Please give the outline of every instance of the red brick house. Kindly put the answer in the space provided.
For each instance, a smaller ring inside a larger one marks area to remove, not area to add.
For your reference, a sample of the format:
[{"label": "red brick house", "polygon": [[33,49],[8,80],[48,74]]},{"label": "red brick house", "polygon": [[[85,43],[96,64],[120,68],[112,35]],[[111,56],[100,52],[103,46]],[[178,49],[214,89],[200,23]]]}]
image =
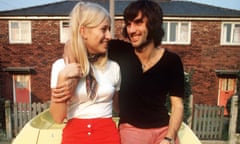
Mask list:
[{"label": "red brick house", "polygon": [[[190,2],[166,0],[159,2],[164,12],[164,24],[165,36],[162,46],[176,52],[180,55],[184,64],[184,69],[186,73],[193,72],[192,77],[192,103],[198,103],[216,105],[225,105],[228,98],[232,95],[237,92],[237,82],[240,69],[240,11],[222,8]],[[44,102],[50,100],[50,77],[51,65],[54,61],[62,56],[64,43],[67,37],[66,32],[68,28],[68,15],[72,8],[79,1],[63,1],[59,2],[40,6],[8,11],[0,12],[0,98],[9,99],[14,102]],[[115,15],[114,19],[115,31],[115,38],[122,39],[121,32],[123,24],[122,11],[128,5],[129,1],[119,1],[115,0]],[[107,9],[109,9],[109,1],[103,0],[97,1]]]}]

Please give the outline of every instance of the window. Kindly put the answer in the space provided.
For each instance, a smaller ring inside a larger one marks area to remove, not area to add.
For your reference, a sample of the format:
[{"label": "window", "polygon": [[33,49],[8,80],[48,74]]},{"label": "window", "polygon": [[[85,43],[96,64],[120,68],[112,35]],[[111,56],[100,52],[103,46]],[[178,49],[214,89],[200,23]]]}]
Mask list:
[{"label": "window", "polygon": [[9,39],[10,43],[31,43],[31,22],[29,21],[10,21],[9,24]]},{"label": "window", "polygon": [[224,45],[240,45],[240,23],[224,23],[222,24],[221,35],[221,44]]},{"label": "window", "polygon": [[162,44],[190,44],[190,33],[191,31],[190,26],[190,22],[164,22],[163,25],[164,33],[165,33]]},{"label": "window", "polygon": [[60,24],[60,41],[61,43],[65,43],[69,38],[69,22],[67,21],[61,21]]}]

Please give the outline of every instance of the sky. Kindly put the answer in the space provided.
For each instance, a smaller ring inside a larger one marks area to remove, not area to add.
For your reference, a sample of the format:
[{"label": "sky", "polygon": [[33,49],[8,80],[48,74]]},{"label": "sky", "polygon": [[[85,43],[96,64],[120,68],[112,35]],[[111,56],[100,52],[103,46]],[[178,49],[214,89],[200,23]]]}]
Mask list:
[{"label": "sky", "polygon": [[[50,3],[61,1],[65,1],[63,0],[0,0],[0,11],[10,10],[15,9],[23,8],[27,7],[40,5]],[[194,2],[206,4],[216,6],[238,10],[240,10],[240,1],[238,0],[184,0],[187,1],[192,1]]]},{"label": "sky", "polygon": [[187,1],[192,1],[194,2],[206,4],[220,7],[233,9],[238,10],[240,10],[240,1],[238,0],[184,0]]},{"label": "sky", "polygon": [[33,6],[41,5],[49,3],[55,3],[53,2],[64,1],[62,0],[0,0],[0,11],[10,10],[15,9],[23,8]]}]

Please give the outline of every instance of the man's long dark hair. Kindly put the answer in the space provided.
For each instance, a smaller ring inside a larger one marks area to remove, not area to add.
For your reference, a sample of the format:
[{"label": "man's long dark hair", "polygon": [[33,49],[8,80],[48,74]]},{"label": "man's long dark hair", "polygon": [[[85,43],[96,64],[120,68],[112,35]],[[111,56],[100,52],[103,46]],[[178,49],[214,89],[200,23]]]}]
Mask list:
[{"label": "man's long dark hair", "polygon": [[161,45],[161,42],[164,35],[164,32],[162,27],[163,13],[161,8],[158,3],[148,0],[141,0],[133,2],[126,7],[124,11],[124,18],[125,26],[123,29],[123,35],[125,38],[129,38],[127,32],[126,25],[129,21],[133,21],[136,16],[137,16],[139,12],[141,12],[143,17],[146,17],[148,21],[147,22],[148,35],[147,39],[150,40],[152,39],[154,43],[155,47]]}]

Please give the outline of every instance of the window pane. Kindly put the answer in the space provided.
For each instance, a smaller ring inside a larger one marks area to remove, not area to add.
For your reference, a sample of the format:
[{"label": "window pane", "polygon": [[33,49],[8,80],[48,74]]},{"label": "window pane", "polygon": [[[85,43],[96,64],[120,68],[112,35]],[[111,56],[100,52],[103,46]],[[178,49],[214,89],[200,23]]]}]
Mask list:
[{"label": "window pane", "polygon": [[227,90],[229,91],[233,91],[234,89],[234,79],[228,79],[228,83]]},{"label": "window pane", "polygon": [[223,79],[222,82],[221,89],[222,91],[226,91],[227,89],[227,79]]},{"label": "window pane", "polygon": [[177,25],[177,23],[171,23],[170,26],[170,41],[176,41]]},{"label": "window pane", "polygon": [[17,88],[27,88],[28,89],[29,76],[21,75],[16,75],[16,81],[15,79],[16,87]]},{"label": "window pane", "polygon": [[224,24],[224,38],[225,42],[231,42],[231,24]]},{"label": "window pane", "polygon": [[10,25],[11,29],[10,34],[11,32],[11,39],[15,41],[19,40],[19,36],[20,38],[19,34],[19,30],[18,32],[19,28],[19,24],[15,22],[12,22]]},{"label": "window pane", "polygon": [[67,21],[62,21],[61,23],[61,27],[60,31],[61,31],[60,37],[60,41],[61,43],[65,43],[69,38],[69,22]]},{"label": "window pane", "polygon": [[181,24],[180,35],[180,41],[183,42],[187,42],[188,40],[188,23],[183,23]]},{"label": "window pane", "polygon": [[16,41],[20,40],[18,39],[20,38],[18,29],[11,29],[11,40]]},{"label": "window pane", "polygon": [[62,27],[65,28],[69,28],[69,22],[62,22]]},{"label": "window pane", "polygon": [[14,29],[18,29],[19,27],[18,23],[16,22],[12,22],[11,24],[11,28]]},{"label": "window pane", "polygon": [[163,41],[167,41],[168,33],[167,34],[168,28],[168,24],[167,23],[163,23],[163,27],[164,33]]},{"label": "window pane", "polygon": [[233,43],[240,43],[240,24],[236,24],[233,30]]},{"label": "window pane", "polygon": [[21,40],[24,41],[28,41],[29,36],[29,32],[30,34],[28,27],[29,29],[29,23],[27,22],[22,22],[21,25]]}]

